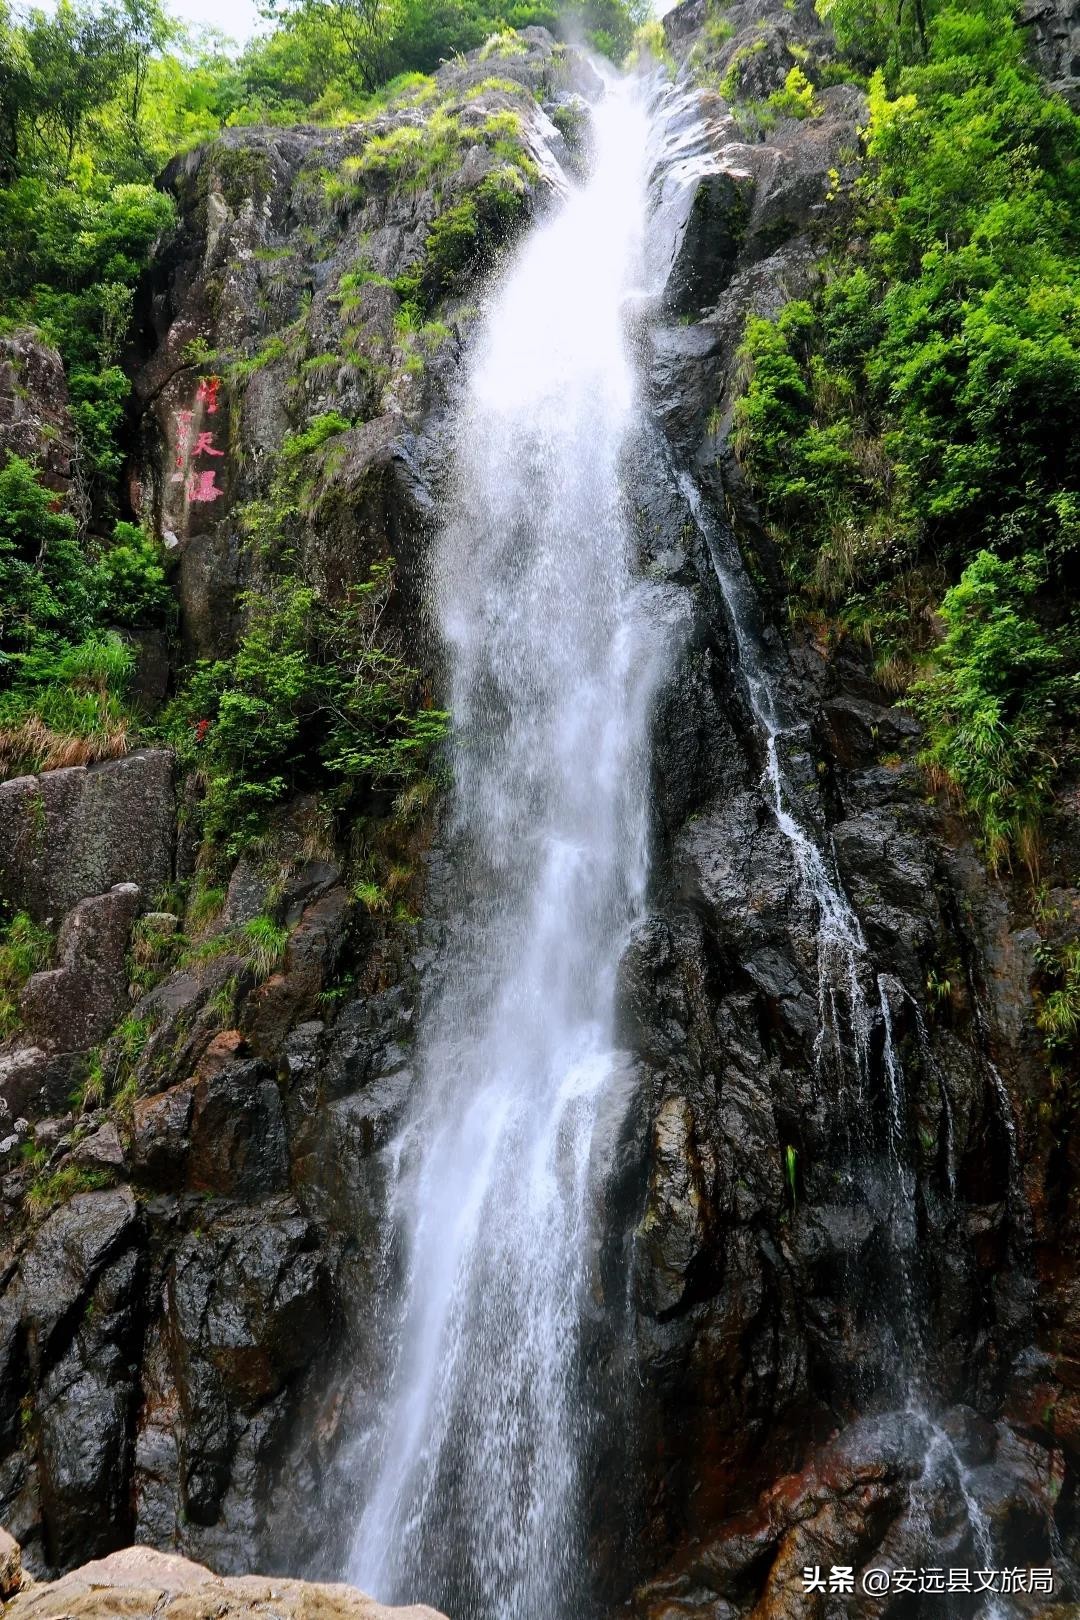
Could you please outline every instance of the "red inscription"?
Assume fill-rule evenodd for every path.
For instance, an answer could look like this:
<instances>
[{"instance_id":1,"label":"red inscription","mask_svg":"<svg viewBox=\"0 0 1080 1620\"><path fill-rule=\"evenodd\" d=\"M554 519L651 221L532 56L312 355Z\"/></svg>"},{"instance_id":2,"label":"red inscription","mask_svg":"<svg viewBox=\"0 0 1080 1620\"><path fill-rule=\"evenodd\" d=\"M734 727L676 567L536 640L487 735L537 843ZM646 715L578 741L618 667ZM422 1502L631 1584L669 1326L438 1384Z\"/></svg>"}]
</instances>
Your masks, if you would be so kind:
<instances>
[{"instance_id":1,"label":"red inscription","mask_svg":"<svg viewBox=\"0 0 1080 1620\"><path fill-rule=\"evenodd\" d=\"M216 447L214 431L193 431L194 410L179 410L174 413L176 425L175 446L175 470L170 479L171 483L184 483L187 501L199 503L213 503L226 492L217 485L214 470L190 469L190 464L196 457L205 456L221 458L227 453ZM195 403L204 403L207 413L217 413L217 394L221 379L209 378L200 382Z\"/></svg>"},{"instance_id":2,"label":"red inscription","mask_svg":"<svg viewBox=\"0 0 1080 1620\"><path fill-rule=\"evenodd\" d=\"M200 379L197 390L196 401L205 405L206 414L216 414L218 407L218 394L221 383L221 378L216 376Z\"/></svg>"},{"instance_id":3,"label":"red inscription","mask_svg":"<svg viewBox=\"0 0 1080 1620\"><path fill-rule=\"evenodd\" d=\"M191 473L188 480L186 494L189 501L202 503L215 501L225 492L216 485L214 470Z\"/></svg>"}]
</instances>

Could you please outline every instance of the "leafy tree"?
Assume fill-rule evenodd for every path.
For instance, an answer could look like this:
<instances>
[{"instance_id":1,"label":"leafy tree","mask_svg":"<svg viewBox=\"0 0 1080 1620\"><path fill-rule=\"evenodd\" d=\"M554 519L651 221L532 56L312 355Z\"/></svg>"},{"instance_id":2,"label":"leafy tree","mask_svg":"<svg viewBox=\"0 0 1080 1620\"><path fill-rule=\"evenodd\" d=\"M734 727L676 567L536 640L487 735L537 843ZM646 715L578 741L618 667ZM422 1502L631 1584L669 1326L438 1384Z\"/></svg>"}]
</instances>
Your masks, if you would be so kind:
<instances>
[{"instance_id":1,"label":"leafy tree","mask_svg":"<svg viewBox=\"0 0 1080 1620\"><path fill-rule=\"evenodd\" d=\"M70 173L79 146L91 120L117 95L127 70L129 50L123 15L112 9L94 10L73 4L71 0L59 0L54 14L32 11L23 35L28 83L22 114L51 166L64 178Z\"/></svg>"},{"instance_id":2,"label":"leafy tree","mask_svg":"<svg viewBox=\"0 0 1080 1620\"><path fill-rule=\"evenodd\" d=\"M864 69L885 65L893 72L905 63L925 58L927 53L929 22L936 8L933 0L816 0L816 8L820 17L831 25L839 47L853 64Z\"/></svg>"}]
</instances>

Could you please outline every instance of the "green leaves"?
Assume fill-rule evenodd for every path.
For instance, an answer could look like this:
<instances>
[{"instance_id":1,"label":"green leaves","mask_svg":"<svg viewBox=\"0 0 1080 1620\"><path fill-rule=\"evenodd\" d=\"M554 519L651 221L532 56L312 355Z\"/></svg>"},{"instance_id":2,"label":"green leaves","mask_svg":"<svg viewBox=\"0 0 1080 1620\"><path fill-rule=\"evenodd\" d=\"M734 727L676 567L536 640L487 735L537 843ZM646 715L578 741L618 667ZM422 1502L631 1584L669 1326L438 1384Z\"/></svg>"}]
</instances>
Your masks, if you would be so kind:
<instances>
[{"instance_id":1,"label":"green leaves","mask_svg":"<svg viewBox=\"0 0 1080 1620\"><path fill-rule=\"evenodd\" d=\"M995 869L1015 847L1034 871L1039 823L1045 811L1056 764L1050 744L1056 710L1076 700L1078 676L1063 673L1070 647L1066 638L1051 639L1031 616L1028 606L1041 582L1030 561L1004 560L983 550L964 571L958 584L947 591L940 610L946 632L928 673L912 687L911 705L928 730L922 762L943 772L979 818L987 857Z\"/></svg>"},{"instance_id":2,"label":"green leaves","mask_svg":"<svg viewBox=\"0 0 1080 1620\"><path fill-rule=\"evenodd\" d=\"M114 543L102 553L94 571L93 589L100 617L108 624L130 626L164 622L174 610L174 599L166 580L161 547L141 527L122 522L115 526Z\"/></svg>"},{"instance_id":3,"label":"green leaves","mask_svg":"<svg viewBox=\"0 0 1080 1620\"><path fill-rule=\"evenodd\" d=\"M929 733L924 763L975 812L992 863L1017 850L1033 866L1038 825L1046 813L1078 701L1076 608L1068 568L1080 537L1080 258L1077 237L1080 119L1044 90L1024 64L1022 38L1005 0L939 0L927 9L924 52L901 7L899 30L871 0L836 0L818 7L835 22L841 45L865 28L859 60L876 51L860 200L869 253L838 257L816 299L790 304L775 322L750 321L745 340L746 393L736 409L736 444L779 540L798 604L828 611L835 625L871 644L881 679L900 691L923 665L912 700Z\"/></svg>"},{"instance_id":4,"label":"green leaves","mask_svg":"<svg viewBox=\"0 0 1080 1620\"><path fill-rule=\"evenodd\" d=\"M446 715L423 707L418 672L380 644L376 634L392 589L392 564L383 562L340 608L331 607L295 578L278 579L269 593L245 598L248 627L232 660L198 664L164 719L168 735L186 761L206 778L202 828L209 845L233 857L264 830L268 814L299 788L317 788L339 805L385 787L401 788L421 772L445 731Z\"/></svg>"}]
</instances>

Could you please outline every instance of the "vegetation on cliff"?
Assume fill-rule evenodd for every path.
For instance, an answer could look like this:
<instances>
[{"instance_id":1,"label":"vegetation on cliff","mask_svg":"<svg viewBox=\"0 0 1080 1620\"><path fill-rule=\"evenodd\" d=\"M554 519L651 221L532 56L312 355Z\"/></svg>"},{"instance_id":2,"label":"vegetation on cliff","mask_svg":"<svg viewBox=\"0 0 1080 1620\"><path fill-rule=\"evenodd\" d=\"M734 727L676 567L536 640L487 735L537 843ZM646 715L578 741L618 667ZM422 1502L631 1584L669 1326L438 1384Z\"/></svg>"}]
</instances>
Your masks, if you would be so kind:
<instances>
[{"instance_id":1,"label":"vegetation on cliff","mask_svg":"<svg viewBox=\"0 0 1080 1620\"><path fill-rule=\"evenodd\" d=\"M427 103L425 120L376 133L341 172L325 175L328 203L347 208L368 188L418 188L461 161L477 130L434 103L436 83L425 75L445 57L483 44L493 87L529 97L517 80L498 80L499 62L526 50L511 26L539 23L585 31L598 47L622 55L639 20L640 0L515 5L508 14L480 0L301 0L266 11L273 27L237 55L217 40L192 40L154 0L65 0L53 11L17 16L0 3L0 226L6 243L0 275L0 333L33 330L63 357L74 437L71 488L62 504L43 468L14 455L0 471L0 771L9 774L111 756L135 734L133 637L169 624L173 603L160 542L132 522L120 478L131 427L130 381L123 363L138 283L155 244L175 221L174 197L154 182L168 158L234 124L367 120L390 108ZM357 582L350 611L330 612L292 566L278 559L266 601L248 604L246 634L233 656L181 673L164 728L208 786L203 818L208 836L235 855L273 807L297 787L315 787L335 798L356 778L401 785L405 767L437 736L441 723L419 700L416 672L369 640L367 608L388 589L387 577ZM429 318L437 302L466 278L522 214L524 190L536 176L521 146L519 113L503 109L488 116L481 132L499 162L472 192L440 213L427 232L422 259L393 285L405 370L414 374L448 330ZM298 429L283 445L282 469L295 471L322 437L353 425L333 411ZM231 388L286 351L276 334L257 357L212 356ZM341 295L358 303L363 284L383 280L364 268L341 280ZM271 515L279 541L293 504L279 501ZM233 152L237 183L246 196L243 152ZM340 357L322 354L305 364L340 364ZM317 747L309 737L316 719L324 733ZM378 369L363 353L355 364Z\"/></svg>"},{"instance_id":2,"label":"vegetation on cliff","mask_svg":"<svg viewBox=\"0 0 1080 1620\"><path fill-rule=\"evenodd\" d=\"M1074 760L1069 739L1080 697L1080 626L1072 583L1080 525L1080 379L1078 213L1080 119L1043 89L1023 59L1024 39L1005 0L947 0L925 7L878 7L873 0L837 0L823 7L858 67L872 69L864 164L853 211L842 209L819 295L790 304L775 321L751 319L745 338L746 391L737 411L736 446L781 544L797 610L862 638L873 648L880 679L907 699L926 727L925 764L974 811L993 866L1017 853L1035 871L1040 829L1055 789Z\"/></svg>"}]
</instances>

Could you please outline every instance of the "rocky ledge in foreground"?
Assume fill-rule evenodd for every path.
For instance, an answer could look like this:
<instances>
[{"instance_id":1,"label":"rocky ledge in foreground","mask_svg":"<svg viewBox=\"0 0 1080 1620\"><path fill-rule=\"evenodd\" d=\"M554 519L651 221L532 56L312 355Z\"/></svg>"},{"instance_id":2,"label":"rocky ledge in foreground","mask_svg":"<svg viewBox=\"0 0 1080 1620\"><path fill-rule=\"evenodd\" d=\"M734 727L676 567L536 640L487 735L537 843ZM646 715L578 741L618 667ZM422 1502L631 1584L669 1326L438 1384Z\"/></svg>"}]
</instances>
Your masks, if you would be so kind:
<instances>
[{"instance_id":1,"label":"rocky ledge in foreground","mask_svg":"<svg viewBox=\"0 0 1080 1620\"><path fill-rule=\"evenodd\" d=\"M4 1595L15 1593L3 1608L4 1620L136 1620L258 1620L364 1620L445 1620L427 1606L389 1609L345 1584L319 1584L285 1578L254 1576L221 1579L205 1567L180 1556L140 1546L129 1548L84 1565L52 1583L29 1582L17 1591L17 1550L1 1530L0 1561L4 1570Z\"/></svg>"}]
</instances>

